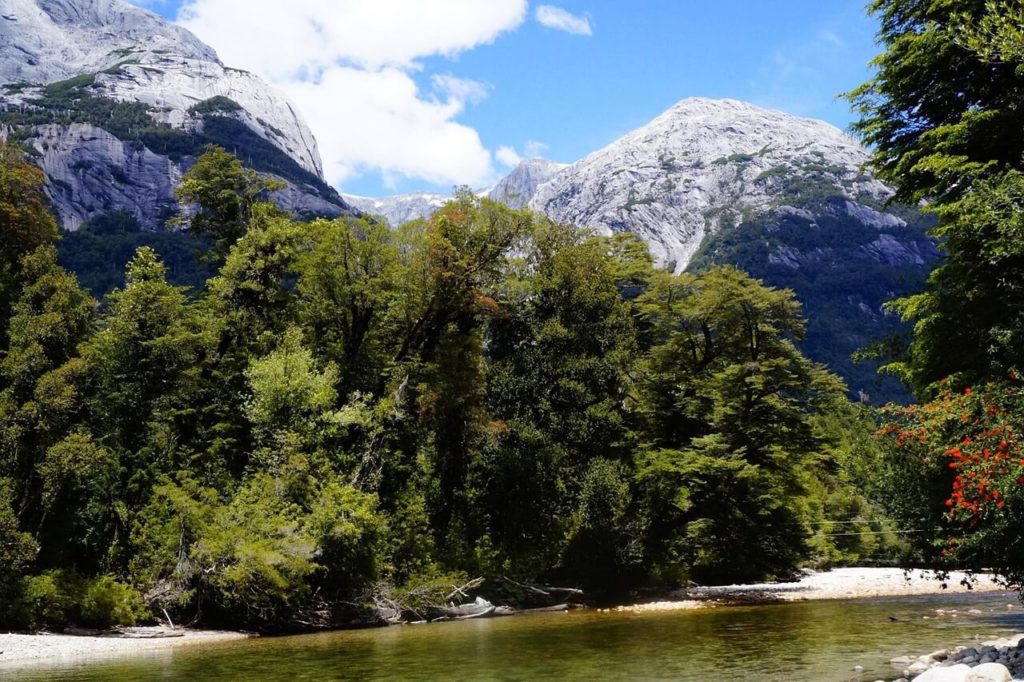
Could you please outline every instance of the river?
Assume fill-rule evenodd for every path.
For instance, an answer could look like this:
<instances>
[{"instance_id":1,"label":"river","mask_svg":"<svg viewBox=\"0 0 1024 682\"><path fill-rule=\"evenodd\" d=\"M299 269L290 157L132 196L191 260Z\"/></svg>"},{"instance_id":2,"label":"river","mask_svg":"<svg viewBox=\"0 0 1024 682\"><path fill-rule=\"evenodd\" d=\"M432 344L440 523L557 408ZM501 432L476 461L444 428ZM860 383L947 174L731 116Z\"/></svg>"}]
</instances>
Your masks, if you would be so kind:
<instances>
[{"instance_id":1,"label":"river","mask_svg":"<svg viewBox=\"0 0 1024 682\"><path fill-rule=\"evenodd\" d=\"M22 669L0 669L0 679L20 682L61 680L117 682L143 680L214 682L244 680L458 680L658 680L866 681L899 676L887 661L902 654L917 654L1024 630L1024 615L1012 593L989 593L790 603L661 613L602 613L593 610L425 625L247 640L196 647L133 654L130 658L54 663ZM937 614L935 609L957 609L957 617Z\"/></svg>"}]
</instances>

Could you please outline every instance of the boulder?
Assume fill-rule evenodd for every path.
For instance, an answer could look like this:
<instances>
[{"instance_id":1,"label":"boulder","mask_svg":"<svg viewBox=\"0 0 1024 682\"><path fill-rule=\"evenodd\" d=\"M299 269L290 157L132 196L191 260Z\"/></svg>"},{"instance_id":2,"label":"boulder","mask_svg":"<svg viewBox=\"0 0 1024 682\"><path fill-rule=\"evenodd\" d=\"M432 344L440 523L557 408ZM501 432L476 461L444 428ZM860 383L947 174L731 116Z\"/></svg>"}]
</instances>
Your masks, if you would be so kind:
<instances>
[{"instance_id":1,"label":"boulder","mask_svg":"<svg viewBox=\"0 0 1024 682\"><path fill-rule=\"evenodd\" d=\"M914 682L968 682L969 676L973 671L968 665L959 664L948 667L939 667L931 669L914 678Z\"/></svg>"},{"instance_id":2,"label":"boulder","mask_svg":"<svg viewBox=\"0 0 1024 682\"><path fill-rule=\"evenodd\" d=\"M1012 677L1006 666L996 663L986 663L972 668L965 682L1011 682Z\"/></svg>"}]
</instances>

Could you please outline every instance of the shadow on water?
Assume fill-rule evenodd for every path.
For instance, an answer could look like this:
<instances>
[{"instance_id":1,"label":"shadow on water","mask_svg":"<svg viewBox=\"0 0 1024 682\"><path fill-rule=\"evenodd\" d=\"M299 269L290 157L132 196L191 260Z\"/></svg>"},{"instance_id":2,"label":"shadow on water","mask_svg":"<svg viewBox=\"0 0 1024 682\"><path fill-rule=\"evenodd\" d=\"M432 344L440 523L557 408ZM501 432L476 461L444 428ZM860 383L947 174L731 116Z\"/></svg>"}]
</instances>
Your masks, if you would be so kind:
<instances>
[{"instance_id":1,"label":"shadow on water","mask_svg":"<svg viewBox=\"0 0 1024 682\"><path fill-rule=\"evenodd\" d=\"M811 602L645 614L578 612L252 640L89 663L61 663L30 669L0 671L0 678L21 681L51 680L106 681L139 680L289 680L533 680L547 678L574 680L665 680L868 681L898 675L886 662L897 655L921 653L1024 630L1024 616L1012 593L942 595L849 601ZM956 616L936 614L936 609L957 610ZM852 670L857 664L866 668L860 675Z\"/></svg>"}]
</instances>

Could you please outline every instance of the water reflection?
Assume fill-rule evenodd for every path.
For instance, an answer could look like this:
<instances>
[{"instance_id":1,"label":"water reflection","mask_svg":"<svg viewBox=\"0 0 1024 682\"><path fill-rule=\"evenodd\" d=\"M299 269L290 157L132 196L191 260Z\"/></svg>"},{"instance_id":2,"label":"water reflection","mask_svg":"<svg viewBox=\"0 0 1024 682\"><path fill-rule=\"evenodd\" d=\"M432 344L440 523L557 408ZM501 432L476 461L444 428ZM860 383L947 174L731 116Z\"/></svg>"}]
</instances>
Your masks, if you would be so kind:
<instances>
[{"instance_id":1,"label":"water reflection","mask_svg":"<svg viewBox=\"0 0 1024 682\"><path fill-rule=\"evenodd\" d=\"M242 641L84 665L62 661L48 667L25 670L0 669L0 678L15 681L55 680L210 680L317 680L531 680L550 678L573 680L667 680L866 681L895 676L887 661L897 655L925 652L996 635L1024 631L1024 617L1005 606L1017 598L1009 594L915 597L840 602L816 602L653 614L579 612L323 634ZM936 615L938 608L959 610L958 617ZM852 673L854 665L865 666L862 674ZM968 609L980 609L981 615L966 615Z\"/></svg>"}]
</instances>

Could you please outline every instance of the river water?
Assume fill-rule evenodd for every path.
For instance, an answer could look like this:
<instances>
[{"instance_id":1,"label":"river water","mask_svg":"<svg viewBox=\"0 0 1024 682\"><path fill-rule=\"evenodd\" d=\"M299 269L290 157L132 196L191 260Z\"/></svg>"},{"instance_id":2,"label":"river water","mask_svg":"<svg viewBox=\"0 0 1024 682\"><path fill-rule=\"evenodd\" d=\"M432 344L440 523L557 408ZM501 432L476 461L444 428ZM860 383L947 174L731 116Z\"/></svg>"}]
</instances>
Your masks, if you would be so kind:
<instances>
[{"instance_id":1,"label":"river water","mask_svg":"<svg viewBox=\"0 0 1024 682\"><path fill-rule=\"evenodd\" d=\"M919 654L1024 630L1024 613L1012 593L992 593L794 603L659 613L602 613L590 610L561 613L250 640L139 654L125 658L0 670L0 679L15 681L58 680L120 682L129 680L194 681L279 680L292 681L365 680L682 680L686 681L731 680L866 682L900 675L887 661L902 654ZM957 609L957 617L937 614L936 609Z\"/></svg>"}]
</instances>

